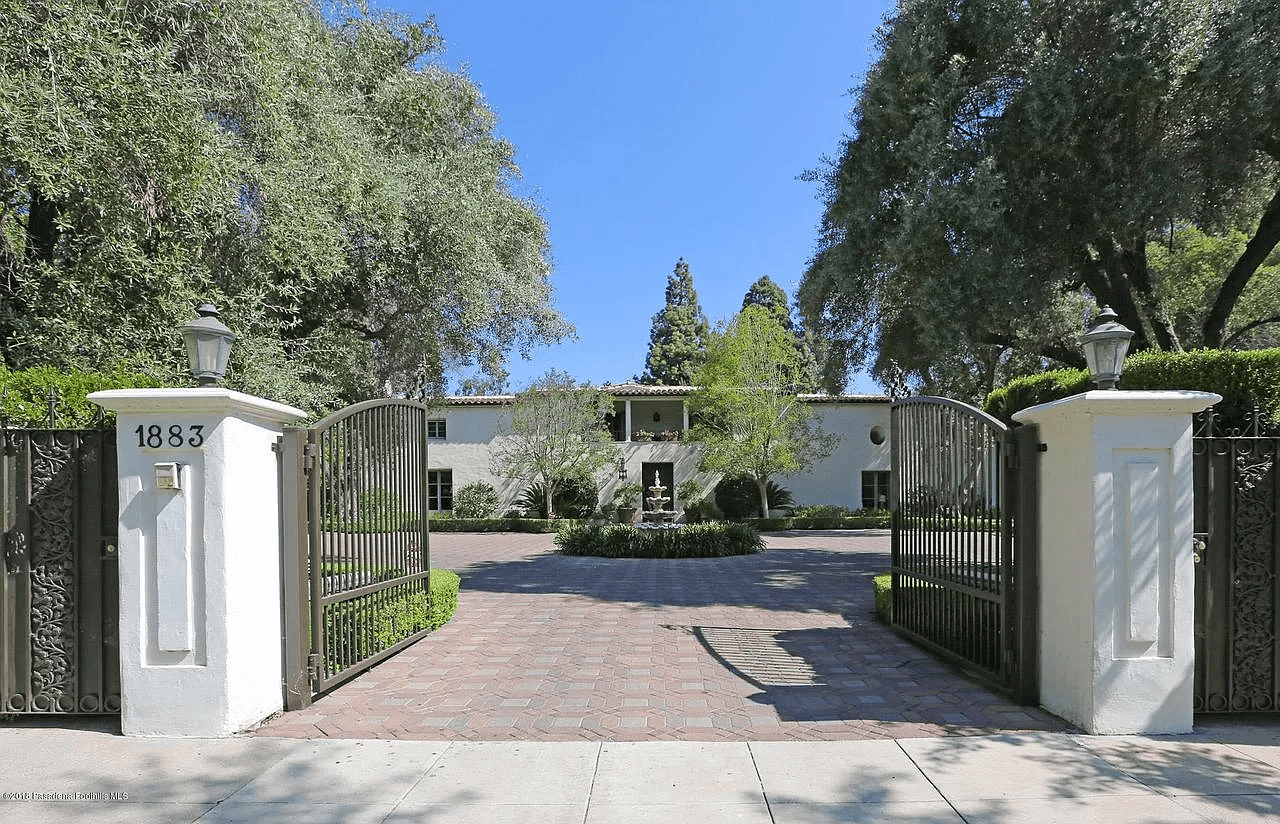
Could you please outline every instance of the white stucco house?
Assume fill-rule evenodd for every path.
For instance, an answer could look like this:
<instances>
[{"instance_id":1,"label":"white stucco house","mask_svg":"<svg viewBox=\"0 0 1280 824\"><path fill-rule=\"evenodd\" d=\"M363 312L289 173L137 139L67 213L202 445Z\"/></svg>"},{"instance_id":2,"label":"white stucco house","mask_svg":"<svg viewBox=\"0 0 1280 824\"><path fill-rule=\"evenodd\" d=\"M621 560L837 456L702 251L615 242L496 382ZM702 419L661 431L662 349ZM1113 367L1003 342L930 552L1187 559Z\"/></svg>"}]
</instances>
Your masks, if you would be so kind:
<instances>
[{"instance_id":1,"label":"white stucco house","mask_svg":"<svg viewBox=\"0 0 1280 824\"><path fill-rule=\"evenodd\" d=\"M842 436L838 447L832 455L806 474L778 477L777 482L790 489L798 505L835 504L852 509L882 507L887 500L890 463L889 440L889 397L878 395L802 395L801 400L814 406L825 431ZM623 454L619 465L600 477L600 502L609 502L617 485L636 481L649 488L657 475L674 501L667 508L683 509L674 491L683 482L691 479L708 489L720 478L697 472L699 446L681 441L690 424L686 399L697 388L686 386L648 386L631 383L602 387L616 402L610 425ZM505 512L529 483L496 475L490 467L490 449L516 396L512 395L450 396L434 410L428 423L430 508L434 511L452 510L452 490L475 481L486 481L498 491L501 501L499 513Z\"/></svg>"}]
</instances>

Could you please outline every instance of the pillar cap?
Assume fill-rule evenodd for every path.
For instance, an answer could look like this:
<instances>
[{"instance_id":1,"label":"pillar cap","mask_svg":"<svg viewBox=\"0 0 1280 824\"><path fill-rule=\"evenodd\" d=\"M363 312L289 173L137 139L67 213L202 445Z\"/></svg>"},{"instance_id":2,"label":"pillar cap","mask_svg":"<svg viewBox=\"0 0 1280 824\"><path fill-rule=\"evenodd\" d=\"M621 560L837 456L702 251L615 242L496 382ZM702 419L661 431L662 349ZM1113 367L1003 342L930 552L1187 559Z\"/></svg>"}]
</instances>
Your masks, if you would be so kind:
<instances>
[{"instance_id":1,"label":"pillar cap","mask_svg":"<svg viewBox=\"0 0 1280 824\"><path fill-rule=\"evenodd\" d=\"M280 424L294 423L307 417L307 412L288 405L219 387L126 389L104 390L88 394L88 399L108 410L120 413L202 412L255 419L259 421Z\"/></svg>"},{"instance_id":2,"label":"pillar cap","mask_svg":"<svg viewBox=\"0 0 1280 824\"><path fill-rule=\"evenodd\" d=\"M1020 423L1039 423L1052 418L1070 415L1107 416L1137 416L1190 415L1201 411L1223 400L1218 393L1184 390L1092 390L1087 392L1021 410L1013 414L1013 419Z\"/></svg>"}]
</instances>

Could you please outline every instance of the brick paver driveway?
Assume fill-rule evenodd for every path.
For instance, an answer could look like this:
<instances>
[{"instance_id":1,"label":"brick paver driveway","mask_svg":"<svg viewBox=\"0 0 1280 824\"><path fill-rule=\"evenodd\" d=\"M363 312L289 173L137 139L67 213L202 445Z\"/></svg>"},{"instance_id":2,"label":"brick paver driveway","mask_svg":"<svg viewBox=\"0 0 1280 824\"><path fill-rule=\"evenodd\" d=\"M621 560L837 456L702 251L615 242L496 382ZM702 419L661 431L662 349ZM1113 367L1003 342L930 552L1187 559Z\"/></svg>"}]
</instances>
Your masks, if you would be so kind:
<instances>
[{"instance_id":1,"label":"brick paver driveway","mask_svg":"<svg viewBox=\"0 0 1280 824\"><path fill-rule=\"evenodd\" d=\"M740 740L901 738L1009 730L1065 730L1063 722L1035 709L1019 707L969 681L902 640L874 619L871 576L887 569L889 535L851 532L796 532L769 536L767 552L735 558L664 560L576 558L555 554L551 535L432 535L432 567L454 569L463 577L459 608L451 622L404 652L319 699L311 708L271 719L256 734L297 737L400 738L452 740Z\"/></svg>"}]
</instances>

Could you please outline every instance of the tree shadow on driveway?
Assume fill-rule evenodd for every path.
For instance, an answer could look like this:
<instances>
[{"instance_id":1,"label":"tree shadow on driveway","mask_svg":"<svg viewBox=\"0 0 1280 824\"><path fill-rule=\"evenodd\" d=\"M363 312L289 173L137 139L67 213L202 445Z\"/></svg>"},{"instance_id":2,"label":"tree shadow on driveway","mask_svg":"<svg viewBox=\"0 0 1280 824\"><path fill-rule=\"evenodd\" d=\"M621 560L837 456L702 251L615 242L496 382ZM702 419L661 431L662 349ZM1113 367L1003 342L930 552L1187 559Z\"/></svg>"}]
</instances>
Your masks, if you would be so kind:
<instances>
[{"instance_id":1,"label":"tree shadow on driveway","mask_svg":"<svg viewBox=\"0 0 1280 824\"><path fill-rule=\"evenodd\" d=\"M480 561L459 569L464 590L530 595L551 594L633 605L638 609L673 608L663 627L689 634L725 669L757 690L749 699L773 707L782 721L819 723L849 721L898 722L932 725L930 732L978 733L993 730L1061 730L1069 725L1037 709L1021 707L966 677L899 636L875 618L872 577L889 569L887 540L880 551L803 547L797 538L790 547L770 549L755 555L713 559L605 559L540 552L502 560ZM744 612L705 611L701 608L742 607Z\"/></svg>"},{"instance_id":2,"label":"tree shadow on driveway","mask_svg":"<svg viewBox=\"0 0 1280 824\"><path fill-rule=\"evenodd\" d=\"M455 570L461 577L464 590L529 594L575 595L605 601L634 603L652 607L672 606L689 607L724 605L793 612L864 613L873 606L870 578L888 570L888 552L845 552L817 549L778 549L747 556L701 559L613 559L565 556L552 552L533 554L521 558L478 562Z\"/></svg>"}]
</instances>

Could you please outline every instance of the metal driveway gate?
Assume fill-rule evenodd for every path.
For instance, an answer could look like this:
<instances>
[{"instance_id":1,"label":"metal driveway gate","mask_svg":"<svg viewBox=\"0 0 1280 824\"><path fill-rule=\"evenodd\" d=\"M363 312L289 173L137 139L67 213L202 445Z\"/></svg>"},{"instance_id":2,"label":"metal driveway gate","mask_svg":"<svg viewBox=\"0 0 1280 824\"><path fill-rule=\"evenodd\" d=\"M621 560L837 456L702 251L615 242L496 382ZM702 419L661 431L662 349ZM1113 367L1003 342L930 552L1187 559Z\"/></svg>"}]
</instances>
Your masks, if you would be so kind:
<instances>
[{"instance_id":1,"label":"metal driveway gate","mask_svg":"<svg viewBox=\"0 0 1280 824\"><path fill-rule=\"evenodd\" d=\"M285 700L287 710L307 706L315 693L325 691L392 655L424 636L429 587L426 407L412 400L386 399L359 403L331 415L310 428L287 428L280 441L285 602Z\"/></svg>"},{"instance_id":2,"label":"metal driveway gate","mask_svg":"<svg viewBox=\"0 0 1280 824\"><path fill-rule=\"evenodd\" d=\"M1212 409L1196 417L1193 444L1195 488L1194 529L1197 537L1194 710L1201 713L1274 712L1280 710L1280 604L1280 526L1276 525L1280 506L1280 467L1276 464L1280 443L1280 429L1266 427L1256 410L1242 429L1226 429Z\"/></svg>"},{"instance_id":3,"label":"metal driveway gate","mask_svg":"<svg viewBox=\"0 0 1280 824\"><path fill-rule=\"evenodd\" d=\"M118 492L115 432L111 430L0 429L3 453L0 463L0 513L4 528L3 573L0 584L0 712L30 714L112 714L120 712L118 616L119 605L117 548Z\"/></svg>"},{"instance_id":4,"label":"metal driveway gate","mask_svg":"<svg viewBox=\"0 0 1280 824\"><path fill-rule=\"evenodd\" d=\"M912 397L895 402L891 408L892 623L900 632L1010 694L1023 705L1038 701L1036 552L1038 489L1038 428L1029 425L1012 429L980 410L952 400L932 397Z\"/></svg>"}]
</instances>

